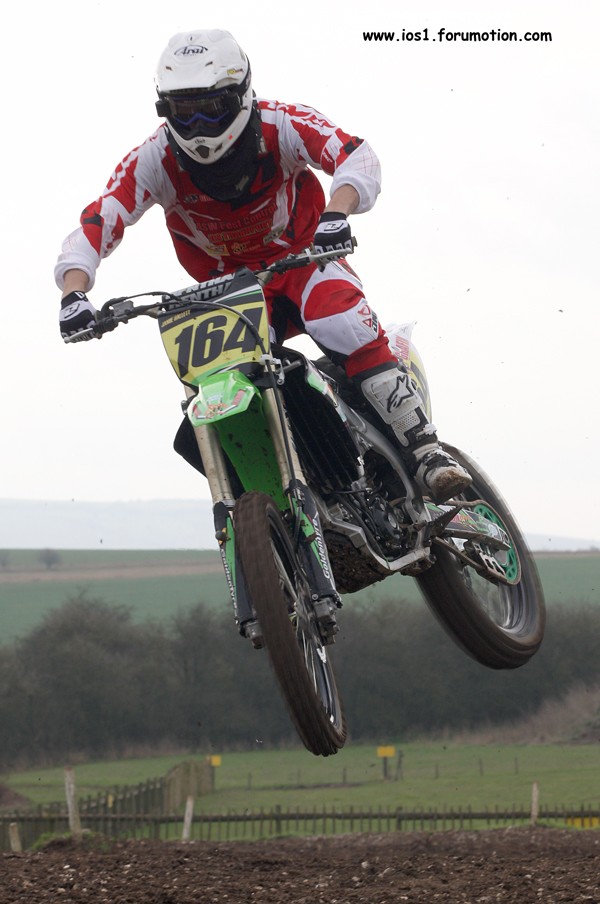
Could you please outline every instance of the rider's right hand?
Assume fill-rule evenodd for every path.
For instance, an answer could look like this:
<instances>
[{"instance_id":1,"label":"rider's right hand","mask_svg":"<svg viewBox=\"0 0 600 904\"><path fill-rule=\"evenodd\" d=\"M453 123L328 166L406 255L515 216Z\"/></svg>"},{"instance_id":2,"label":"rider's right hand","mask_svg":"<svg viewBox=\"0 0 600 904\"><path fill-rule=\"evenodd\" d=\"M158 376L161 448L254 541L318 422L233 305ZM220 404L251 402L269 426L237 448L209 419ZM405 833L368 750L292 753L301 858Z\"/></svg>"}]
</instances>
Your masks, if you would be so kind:
<instances>
[{"instance_id":1,"label":"rider's right hand","mask_svg":"<svg viewBox=\"0 0 600 904\"><path fill-rule=\"evenodd\" d=\"M61 309L59 315L59 325L62 337L66 338L85 329L89 329L95 326L97 321L97 312L83 291L73 291L64 297L61 302ZM74 338L72 341L86 341L93 338L92 334Z\"/></svg>"}]
</instances>

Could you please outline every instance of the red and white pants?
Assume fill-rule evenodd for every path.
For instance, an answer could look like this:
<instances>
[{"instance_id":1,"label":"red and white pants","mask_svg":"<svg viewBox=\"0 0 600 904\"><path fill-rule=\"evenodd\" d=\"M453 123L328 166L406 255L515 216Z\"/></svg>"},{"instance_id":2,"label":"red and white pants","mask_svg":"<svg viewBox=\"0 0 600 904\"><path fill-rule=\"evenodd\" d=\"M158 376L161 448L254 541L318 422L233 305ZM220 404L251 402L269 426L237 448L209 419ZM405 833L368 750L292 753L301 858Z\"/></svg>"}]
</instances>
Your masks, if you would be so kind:
<instances>
[{"instance_id":1,"label":"red and white pants","mask_svg":"<svg viewBox=\"0 0 600 904\"><path fill-rule=\"evenodd\" d=\"M280 341L304 331L327 353L331 353L336 363L342 363L349 378L396 360L389 347L387 338L376 315L366 300L360 280L344 260L328 262L322 271L315 264L277 275L264 287L270 319Z\"/></svg>"}]
</instances>

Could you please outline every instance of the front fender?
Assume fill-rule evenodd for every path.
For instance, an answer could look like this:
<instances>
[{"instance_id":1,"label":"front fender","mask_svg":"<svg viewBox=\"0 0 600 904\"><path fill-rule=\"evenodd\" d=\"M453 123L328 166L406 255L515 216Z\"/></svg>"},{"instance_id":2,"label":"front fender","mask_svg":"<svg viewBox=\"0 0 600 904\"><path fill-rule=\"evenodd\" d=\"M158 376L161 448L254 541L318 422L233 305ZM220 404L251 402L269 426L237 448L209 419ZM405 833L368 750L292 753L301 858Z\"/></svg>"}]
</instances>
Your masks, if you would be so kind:
<instances>
[{"instance_id":1,"label":"front fender","mask_svg":"<svg viewBox=\"0 0 600 904\"><path fill-rule=\"evenodd\" d=\"M284 490L278 459L265 416L262 396L259 389L240 371L223 371L203 378L187 409L187 416L193 427L200 428L214 425L216 435L229 463L246 492L254 490L264 492L273 498L282 511L289 509L289 500ZM227 421L234 415L240 416L235 422Z\"/></svg>"},{"instance_id":2,"label":"front fender","mask_svg":"<svg viewBox=\"0 0 600 904\"><path fill-rule=\"evenodd\" d=\"M194 427L216 423L234 415L243 413L247 410L254 397L260 394L255 385L242 373L238 371L223 371L208 376L199 384L197 393L192 399L187 409L187 416Z\"/></svg>"}]
</instances>

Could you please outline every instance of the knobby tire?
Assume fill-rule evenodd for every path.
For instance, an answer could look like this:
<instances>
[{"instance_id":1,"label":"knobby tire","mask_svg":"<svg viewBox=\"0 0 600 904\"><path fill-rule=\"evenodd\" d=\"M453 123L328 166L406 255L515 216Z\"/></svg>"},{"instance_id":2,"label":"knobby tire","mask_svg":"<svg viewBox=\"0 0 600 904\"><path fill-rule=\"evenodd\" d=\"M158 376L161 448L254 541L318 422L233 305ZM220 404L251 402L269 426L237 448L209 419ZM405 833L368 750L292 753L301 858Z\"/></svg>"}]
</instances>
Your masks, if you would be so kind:
<instances>
[{"instance_id":1,"label":"knobby tire","mask_svg":"<svg viewBox=\"0 0 600 904\"><path fill-rule=\"evenodd\" d=\"M545 604L538 572L525 540L505 501L484 472L470 457L453 447L445 445L450 454L471 473L473 484L459 497L468 500L480 499L489 506L490 515L496 514L510 537L512 546L510 553L515 571L520 567L520 579L516 583L506 585L481 577L471 568L465 565L449 550L434 543L436 563L416 579L430 608L455 642L475 660L488 667L496 669L513 669L524 665L538 650L543 639L545 624Z\"/></svg>"},{"instance_id":2,"label":"knobby tire","mask_svg":"<svg viewBox=\"0 0 600 904\"><path fill-rule=\"evenodd\" d=\"M234 513L236 540L243 575L261 630L274 672L291 718L305 747L316 755L328 756L336 753L343 746L346 736L346 724L341 700L337 689L328 646L322 645L310 606L310 593L287 525L274 501L265 493L247 492L237 501Z\"/></svg>"}]
</instances>

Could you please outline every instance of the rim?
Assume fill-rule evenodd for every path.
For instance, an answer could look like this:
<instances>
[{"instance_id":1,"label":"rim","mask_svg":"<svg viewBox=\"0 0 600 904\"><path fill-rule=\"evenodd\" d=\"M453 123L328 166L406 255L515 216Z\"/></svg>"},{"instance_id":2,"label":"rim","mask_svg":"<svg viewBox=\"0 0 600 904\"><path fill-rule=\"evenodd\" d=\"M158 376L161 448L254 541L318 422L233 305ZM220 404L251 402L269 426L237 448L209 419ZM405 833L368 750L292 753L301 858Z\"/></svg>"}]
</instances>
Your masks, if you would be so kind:
<instances>
[{"instance_id":1,"label":"rim","mask_svg":"<svg viewBox=\"0 0 600 904\"><path fill-rule=\"evenodd\" d=\"M506 552L499 555L498 551L481 544L486 554L493 556L505 574L508 584L502 583L486 578L473 568L462 562L458 563L458 570L462 577L468 590L486 616L498 627L508 632L515 632L522 627L525 600L520 559L511 532L495 510L488 503L482 502L472 508L476 513L498 525L507 533L511 545ZM474 498L480 498L485 494L478 494L476 486L471 488L476 495ZM456 545L462 550L465 541L455 541Z\"/></svg>"},{"instance_id":2,"label":"rim","mask_svg":"<svg viewBox=\"0 0 600 904\"><path fill-rule=\"evenodd\" d=\"M514 545L512 536L505 524L496 512L486 504L482 503L473 507L473 511L502 528L508 536L510 541L510 547L505 556L505 561L500 560L497 555L494 556L503 570L509 584L516 584L520 581L521 575L521 569L520 560L516 549Z\"/></svg>"},{"instance_id":3,"label":"rim","mask_svg":"<svg viewBox=\"0 0 600 904\"><path fill-rule=\"evenodd\" d=\"M521 624L522 602L522 597L516 585L507 585L494 582L485 578L472 568L466 565L460 569L464 581L470 593L476 600L480 608L495 625L507 631L514 631Z\"/></svg>"}]
</instances>

